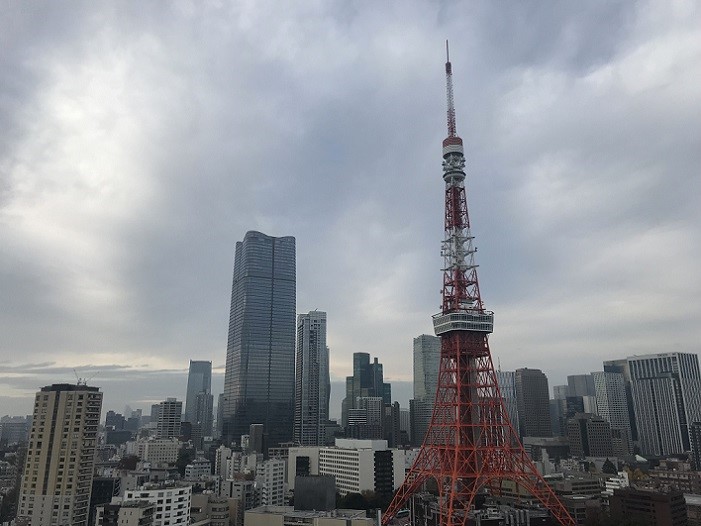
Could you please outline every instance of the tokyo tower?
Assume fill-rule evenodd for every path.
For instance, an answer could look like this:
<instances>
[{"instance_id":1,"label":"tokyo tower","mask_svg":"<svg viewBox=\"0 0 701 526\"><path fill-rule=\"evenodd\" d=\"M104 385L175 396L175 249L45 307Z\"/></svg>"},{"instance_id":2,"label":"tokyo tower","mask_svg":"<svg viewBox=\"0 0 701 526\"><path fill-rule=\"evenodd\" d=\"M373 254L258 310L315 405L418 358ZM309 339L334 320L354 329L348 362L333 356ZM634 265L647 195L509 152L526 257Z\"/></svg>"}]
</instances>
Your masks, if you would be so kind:
<instances>
[{"instance_id":1,"label":"tokyo tower","mask_svg":"<svg viewBox=\"0 0 701 526\"><path fill-rule=\"evenodd\" d=\"M422 491L423 485L433 479L437 490L441 526L466 525L477 495L486 492L494 496L502 494L504 481L512 481L518 495L529 494L543 505L561 525L572 526L576 524L556 495L544 480L522 446L510 420L500 392L488 344L488 336L493 330L493 312L485 310L480 294L475 259L476 250L470 228L465 189L465 162L462 139L457 135L452 80L452 70L446 41L447 118L448 136L443 142L443 178L445 182L445 234L441 251L444 261L441 312L433 316L434 331L441 340L441 354L437 389L431 422L416 460L394 497L382 521L385 526L416 492Z\"/></svg>"}]
</instances>

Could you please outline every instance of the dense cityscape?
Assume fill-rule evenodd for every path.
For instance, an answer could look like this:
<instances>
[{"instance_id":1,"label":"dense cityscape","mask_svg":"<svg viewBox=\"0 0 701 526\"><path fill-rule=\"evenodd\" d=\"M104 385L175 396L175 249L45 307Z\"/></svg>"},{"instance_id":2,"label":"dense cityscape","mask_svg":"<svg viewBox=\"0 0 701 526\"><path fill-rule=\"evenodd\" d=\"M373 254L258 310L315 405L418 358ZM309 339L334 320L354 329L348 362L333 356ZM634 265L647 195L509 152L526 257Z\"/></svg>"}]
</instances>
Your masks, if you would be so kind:
<instances>
[{"instance_id":1,"label":"dense cityscape","mask_svg":"<svg viewBox=\"0 0 701 526\"><path fill-rule=\"evenodd\" d=\"M19 363L17 336L6 328L25 319L13 310L4 323L11 361L4 362L3 400L18 406L0 419L0 526L701 526L701 370L694 344L640 345L648 333L592 360L578 360L574 354L545 352L567 382L548 380L549 370L519 348L507 348L508 368L490 348L492 334L500 335L500 308L491 309L490 289L480 289L472 205L486 200L484 187L473 188L472 165L457 126L463 113L453 82L452 50L446 40L442 156L436 156L429 183L442 191L442 238L433 241L443 263L431 274L394 274L388 290L441 282L439 308L427 319L434 333L394 333L403 346L402 358L367 344L359 332L336 351L335 325L341 322L337 304L326 304L322 283L307 290L305 303L319 308L299 307L299 275L314 276L314 267L331 264L303 252L313 243L314 222L305 229L240 214L250 220L234 247L227 331L214 360L205 349L190 345L186 360L162 346L169 372L187 370L187 380L153 388L158 400L130 393L118 378L103 383L89 357L88 375L57 358L54 362ZM78 292L110 308L124 298L87 274ZM405 315L401 303L366 301L358 309L380 322ZM150 346L145 342L117 360L107 354L94 361L123 374ZM22 411L19 395L30 370L52 380L36 387L31 412ZM333 399L334 363L350 363L340 404ZM407 403L394 384L401 368L412 371L412 395ZM186 289L162 292L161 303L192 301ZM173 334L198 341L196 320ZM622 299L614 311L647 319ZM480 233L481 247L511 242ZM416 253L433 250L407 232ZM114 335L106 331L95 339L109 348ZM129 332L138 315L115 322ZM674 318L661 317L649 332L657 332ZM492 254L485 272L502 272ZM388 151L397 144L372 132L374 142L387 140ZM368 249L356 259L371 260L376 256ZM421 144L434 142L434 134L421 135ZM72 380L53 369L73 369ZM137 368L157 370L146 358ZM7 7L18 21L27 13ZM15 310L17 295L3 293ZM583 341L595 343L599 335L587 334ZM74 356L100 354L84 348ZM214 381L223 369L223 388ZM189 17L197 9L179 6ZM149 222L134 222L145 231ZM529 314L524 302L519 317ZM353 228L366 228L354 219Z\"/></svg>"},{"instance_id":2,"label":"dense cityscape","mask_svg":"<svg viewBox=\"0 0 701 526\"><path fill-rule=\"evenodd\" d=\"M366 352L353 354L353 374L347 378L341 421L329 420L329 354L326 311L295 314L295 239L250 231L236 247L225 389L215 405L211 388L212 361L190 360L186 399L166 398L146 413L139 409L127 414L103 407L100 388L84 383L48 385L37 392L32 416L5 416L0 423L3 522L11 524L131 524L264 525L301 518L374 523L376 510L385 508L417 456L430 424L438 384L441 338L424 334L413 338L414 396L407 408L392 399L391 384L384 380L383 364ZM663 353L655 355L623 357L604 362L600 371L569 375L567 385L550 386L544 372L531 368L495 372L509 418L528 453L578 524L625 524L614 517L633 502L648 502L657 524L692 524L701 519L701 378L697 354ZM511 486L474 513L475 524L549 524L548 514ZM429 490L416 496L411 508L419 524L433 524L440 514Z\"/></svg>"}]
</instances>

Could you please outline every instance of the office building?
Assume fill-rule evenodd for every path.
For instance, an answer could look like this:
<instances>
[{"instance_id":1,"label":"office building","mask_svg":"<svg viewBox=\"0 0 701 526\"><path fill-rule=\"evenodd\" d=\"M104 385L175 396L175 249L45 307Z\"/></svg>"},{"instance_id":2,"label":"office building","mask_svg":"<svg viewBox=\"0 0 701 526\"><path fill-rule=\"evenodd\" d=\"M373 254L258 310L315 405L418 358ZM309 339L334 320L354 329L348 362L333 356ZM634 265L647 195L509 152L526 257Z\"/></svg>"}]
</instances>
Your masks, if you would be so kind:
<instances>
[{"instance_id":1,"label":"office building","mask_svg":"<svg viewBox=\"0 0 701 526\"><path fill-rule=\"evenodd\" d=\"M437 389L439 368L440 364L441 342L440 338L435 336L423 334L413 339L413 399L428 401L431 403L434 401Z\"/></svg>"},{"instance_id":2,"label":"office building","mask_svg":"<svg viewBox=\"0 0 701 526\"><path fill-rule=\"evenodd\" d=\"M610 511L612 519L622 521L620 523L662 526L687 526L688 522L686 505L684 495L681 491L665 491L629 487L614 490L610 499Z\"/></svg>"},{"instance_id":3,"label":"office building","mask_svg":"<svg viewBox=\"0 0 701 526\"><path fill-rule=\"evenodd\" d=\"M516 373L513 371L502 371L500 370L496 372L498 386L510 421L517 435L519 434L519 428L518 405L516 391Z\"/></svg>"},{"instance_id":4,"label":"office building","mask_svg":"<svg viewBox=\"0 0 701 526\"><path fill-rule=\"evenodd\" d=\"M430 423L437 387L440 362L441 343L439 337L424 334L413 339L413 397L410 401L410 413L411 445L420 446L423 442Z\"/></svg>"},{"instance_id":5,"label":"office building","mask_svg":"<svg viewBox=\"0 0 701 526\"><path fill-rule=\"evenodd\" d=\"M597 411L599 415L609 422L612 429L624 431L627 435L629 441L632 440L632 434L627 403L625 387L625 380L622 373L601 371L591 373L594 381Z\"/></svg>"},{"instance_id":6,"label":"office building","mask_svg":"<svg viewBox=\"0 0 701 526\"><path fill-rule=\"evenodd\" d=\"M595 396L595 388L593 376L590 374L581 374L579 375L571 375L567 377L568 382L567 391L567 396L579 396L583 397L588 396Z\"/></svg>"},{"instance_id":7,"label":"office building","mask_svg":"<svg viewBox=\"0 0 701 526\"><path fill-rule=\"evenodd\" d=\"M568 396L569 392L568 386L566 385L555 385L557 386L553 386L553 398L557 400L564 399Z\"/></svg>"},{"instance_id":8,"label":"office building","mask_svg":"<svg viewBox=\"0 0 701 526\"><path fill-rule=\"evenodd\" d=\"M3 416L0 420L0 443L8 445L23 443L27 442L30 425L29 419L25 417L15 416Z\"/></svg>"},{"instance_id":9,"label":"office building","mask_svg":"<svg viewBox=\"0 0 701 526\"><path fill-rule=\"evenodd\" d=\"M351 493L360 493L370 491L385 495L390 494L401 485L405 476L405 450L389 449L385 440L336 439L335 446L290 448L289 452L287 476L289 489L294 490L295 478L299 476L320 475L333 475L336 481L336 489L341 496Z\"/></svg>"},{"instance_id":10,"label":"office building","mask_svg":"<svg viewBox=\"0 0 701 526\"><path fill-rule=\"evenodd\" d=\"M326 343L326 312L313 311L306 314L299 314L297 321L297 346L296 369L294 442L301 445L323 445L325 441L325 425L329 418L330 379L329 374L329 352Z\"/></svg>"},{"instance_id":11,"label":"office building","mask_svg":"<svg viewBox=\"0 0 701 526\"><path fill-rule=\"evenodd\" d=\"M652 355L631 357L627 359L631 380L632 394L636 418L639 442L643 454L666 455L686 452L691 449L689 427L694 421L701 421L701 376L697 355L684 353L665 353Z\"/></svg>"},{"instance_id":12,"label":"office building","mask_svg":"<svg viewBox=\"0 0 701 526\"><path fill-rule=\"evenodd\" d=\"M182 415L182 402L174 398L168 398L159 404L157 423L156 436L159 439L176 438L180 436Z\"/></svg>"},{"instance_id":13,"label":"office building","mask_svg":"<svg viewBox=\"0 0 701 526\"><path fill-rule=\"evenodd\" d=\"M567 425L568 437L571 455L575 457L609 457L613 456L612 436L610 424L603 418L597 415L586 413L577 413L573 418L569 419Z\"/></svg>"},{"instance_id":14,"label":"office building","mask_svg":"<svg viewBox=\"0 0 701 526\"><path fill-rule=\"evenodd\" d=\"M211 391L212 361L196 361L190 360L185 407L184 421L200 425L202 436L211 436L212 432L213 410L213 396Z\"/></svg>"},{"instance_id":15,"label":"office building","mask_svg":"<svg viewBox=\"0 0 701 526\"><path fill-rule=\"evenodd\" d=\"M637 427L632 392L632 385L629 365L627 359L616 359L616 360L603 361L603 366L604 372L618 373L623 375L626 398L626 403L631 430L631 438L634 442L638 440Z\"/></svg>"},{"instance_id":16,"label":"office building","mask_svg":"<svg viewBox=\"0 0 701 526\"><path fill-rule=\"evenodd\" d=\"M550 418L548 381L546 376L541 370L524 368L516 370L515 379L520 436L543 437L552 436L552 428Z\"/></svg>"},{"instance_id":17,"label":"office building","mask_svg":"<svg viewBox=\"0 0 701 526\"><path fill-rule=\"evenodd\" d=\"M102 394L98 388L80 384L75 385L69 384L56 384L44 387L36 394L31 431L19 497L17 518L32 526L56 526L68 524L75 526L87 526L97 439L97 431L101 412Z\"/></svg>"},{"instance_id":18,"label":"office building","mask_svg":"<svg viewBox=\"0 0 701 526\"><path fill-rule=\"evenodd\" d=\"M295 338L296 294L295 237L273 237L249 230L242 241L236 244L229 325L223 405L223 434L228 441L236 441L247 432L251 423L262 423L269 438L268 446L290 441L293 435L295 383Z\"/></svg>"},{"instance_id":19,"label":"office building","mask_svg":"<svg viewBox=\"0 0 701 526\"><path fill-rule=\"evenodd\" d=\"M131 449L135 455L139 457L142 461L149 462L156 466L171 464L175 464L182 445L176 437L160 439L153 438L141 439L132 445Z\"/></svg>"},{"instance_id":20,"label":"office building","mask_svg":"<svg viewBox=\"0 0 701 526\"><path fill-rule=\"evenodd\" d=\"M346 378L346 395L342 405L342 423L343 427L349 426L348 417L350 410L359 408L359 398L382 398L383 404L391 404L391 385L383 381L383 367L376 357L371 364L370 354L361 352L353 354L353 375Z\"/></svg>"}]
</instances>

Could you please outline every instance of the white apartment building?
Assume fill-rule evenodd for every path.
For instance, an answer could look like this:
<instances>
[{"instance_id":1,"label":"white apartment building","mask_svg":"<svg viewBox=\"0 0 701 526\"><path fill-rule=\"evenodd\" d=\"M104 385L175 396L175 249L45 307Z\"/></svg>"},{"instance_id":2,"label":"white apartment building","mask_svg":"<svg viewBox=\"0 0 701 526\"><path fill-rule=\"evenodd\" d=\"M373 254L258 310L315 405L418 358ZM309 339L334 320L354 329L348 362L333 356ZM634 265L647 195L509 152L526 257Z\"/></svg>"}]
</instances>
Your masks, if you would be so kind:
<instances>
[{"instance_id":1,"label":"white apartment building","mask_svg":"<svg viewBox=\"0 0 701 526\"><path fill-rule=\"evenodd\" d=\"M285 487L286 461L282 459L269 459L258 466L256 474L255 483L257 502L261 505L285 505Z\"/></svg>"},{"instance_id":2,"label":"white apartment building","mask_svg":"<svg viewBox=\"0 0 701 526\"><path fill-rule=\"evenodd\" d=\"M209 460L200 457L187 464L185 470L185 480L192 481L196 481L205 478L211 477L211 465Z\"/></svg>"},{"instance_id":3,"label":"white apartment building","mask_svg":"<svg viewBox=\"0 0 701 526\"><path fill-rule=\"evenodd\" d=\"M294 490L294 479L298 474L313 475L334 475L336 482L336 490L343 496L349 493L359 493L366 490L381 492L386 491L390 492L400 486L405 476L405 451L395 449L387 449L387 440L336 439L336 446L318 447L290 448L288 462L288 487Z\"/></svg>"},{"instance_id":4,"label":"white apartment building","mask_svg":"<svg viewBox=\"0 0 701 526\"><path fill-rule=\"evenodd\" d=\"M216 449L215 456L215 466L214 475L221 477L227 477L227 472L228 462L232 457L232 450L227 447L223 445Z\"/></svg>"},{"instance_id":5,"label":"white apartment building","mask_svg":"<svg viewBox=\"0 0 701 526\"><path fill-rule=\"evenodd\" d=\"M153 526L185 526L189 524L192 493L192 487L188 485L168 482L161 484L149 483L135 490L129 490L125 492L124 499L130 501L147 501L156 505Z\"/></svg>"}]
</instances>

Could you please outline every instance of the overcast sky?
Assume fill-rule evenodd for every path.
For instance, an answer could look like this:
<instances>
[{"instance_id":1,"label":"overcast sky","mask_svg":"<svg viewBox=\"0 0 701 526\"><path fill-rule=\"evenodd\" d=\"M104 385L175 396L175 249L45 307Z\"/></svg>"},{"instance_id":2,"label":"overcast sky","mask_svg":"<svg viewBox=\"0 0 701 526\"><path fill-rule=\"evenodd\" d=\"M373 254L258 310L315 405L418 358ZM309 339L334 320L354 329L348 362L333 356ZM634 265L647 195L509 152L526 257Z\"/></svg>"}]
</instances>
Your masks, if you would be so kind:
<instances>
[{"instance_id":1,"label":"overcast sky","mask_svg":"<svg viewBox=\"0 0 701 526\"><path fill-rule=\"evenodd\" d=\"M235 242L251 229L297 237L297 311L327 310L333 386L350 373L352 352L363 351L379 357L403 404L410 395L412 337L431 332L430 316L439 309L443 195L441 148L445 127L444 39L450 39L459 132L466 144L468 201L477 246L481 291L487 307L495 311L495 330L489 344L502 369L543 368L553 385L564 383L567 375L600 370L602 360L663 351L699 352L701 339L701 13L695 1L459 2L238 1L232 2L0 2L0 414L27 414L38 386L76 380L72 368L105 391L105 408L144 407L167 396L184 397L188 359L213 360L216 394L221 390ZM336 388L330 413L339 415L341 392Z\"/></svg>"}]
</instances>

